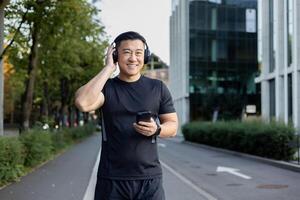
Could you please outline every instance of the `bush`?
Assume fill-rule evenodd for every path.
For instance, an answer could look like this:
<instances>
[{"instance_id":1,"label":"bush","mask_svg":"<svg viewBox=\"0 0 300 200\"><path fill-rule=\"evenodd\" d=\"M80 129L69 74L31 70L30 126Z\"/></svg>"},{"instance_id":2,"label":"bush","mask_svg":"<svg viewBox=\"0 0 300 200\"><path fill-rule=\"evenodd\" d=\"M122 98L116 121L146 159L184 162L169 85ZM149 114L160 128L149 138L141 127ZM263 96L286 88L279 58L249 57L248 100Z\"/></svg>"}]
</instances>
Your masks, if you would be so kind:
<instances>
[{"instance_id":1,"label":"bush","mask_svg":"<svg viewBox=\"0 0 300 200\"><path fill-rule=\"evenodd\" d=\"M93 123L89 123L84 126L77 127L75 128L67 129L64 131L69 131L71 133L72 137L72 138L74 141L81 140L81 139L86 137L94 133L96 129L95 125Z\"/></svg>"},{"instance_id":2,"label":"bush","mask_svg":"<svg viewBox=\"0 0 300 200\"><path fill-rule=\"evenodd\" d=\"M48 159L53 155L67 146L71 144L88 136L93 134L95 130L95 126L91 123L85 125L81 127L73 128L66 128L58 130L52 132L44 130L37 126L37 127L28 131L23 133L20 137L0 137L0 186L9 182L14 181L24 173L24 169L34 167L39 164Z\"/></svg>"},{"instance_id":3,"label":"bush","mask_svg":"<svg viewBox=\"0 0 300 200\"><path fill-rule=\"evenodd\" d=\"M52 149L54 153L57 152L58 152L66 147L72 143L72 140L71 136L62 131L57 132L51 133L51 137L53 149Z\"/></svg>"},{"instance_id":4,"label":"bush","mask_svg":"<svg viewBox=\"0 0 300 200\"><path fill-rule=\"evenodd\" d=\"M24 153L24 148L22 144L18 139L19 138L14 138L0 137L0 184L1 186L1 182L4 183L16 180L23 172L23 166L25 154Z\"/></svg>"},{"instance_id":5,"label":"bush","mask_svg":"<svg viewBox=\"0 0 300 200\"><path fill-rule=\"evenodd\" d=\"M295 135L294 136L295 131L293 127L277 122L272 122L268 124L258 121L245 122L233 121L227 122L218 122L214 123L210 122L192 122L183 126L182 129L183 134L186 140L209 145L228 149L270 158L281 160L289 160L294 156L295 149L287 145L294 139Z\"/></svg>"},{"instance_id":6,"label":"bush","mask_svg":"<svg viewBox=\"0 0 300 200\"><path fill-rule=\"evenodd\" d=\"M51 156L52 148L53 148L52 144L51 135L46 131L42 132L35 130L31 130L28 132L23 134L20 138L22 143L24 144L25 148L26 155L24 165L30 167L37 165L46 160Z\"/></svg>"}]
</instances>

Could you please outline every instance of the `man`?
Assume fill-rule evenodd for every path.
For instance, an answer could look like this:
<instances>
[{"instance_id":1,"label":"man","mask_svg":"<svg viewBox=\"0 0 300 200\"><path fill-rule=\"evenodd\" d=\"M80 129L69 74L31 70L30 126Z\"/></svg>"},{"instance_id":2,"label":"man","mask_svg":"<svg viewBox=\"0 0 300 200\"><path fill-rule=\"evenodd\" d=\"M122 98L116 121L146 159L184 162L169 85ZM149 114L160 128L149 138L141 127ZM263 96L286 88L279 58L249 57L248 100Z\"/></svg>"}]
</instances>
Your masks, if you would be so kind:
<instances>
[{"instance_id":1,"label":"man","mask_svg":"<svg viewBox=\"0 0 300 200\"><path fill-rule=\"evenodd\" d=\"M102 129L102 148L95 193L95 200L124 200L128 199L133 200L161 200L165 199L164 191L162 185L162 172L158 157L156 140L156 136L165 137L171 137L176 135L178 124L177 114L174 109L171 96L167 88L162 81L148 78L141 75L141 71L145 63L149 60L150 53L145 38L138 33L130 31L121 34L114 40L115 46L111 45L108 49L106 56L105 65L102 71L76 92L75 104L82 112L88 112L101 107L103 120ZM136 121L137 113L143 111L152 112L150 121ZM116 69L117 62L120 70L119 75L111 80L110 77Z\"/></svg>"}]
</instances>

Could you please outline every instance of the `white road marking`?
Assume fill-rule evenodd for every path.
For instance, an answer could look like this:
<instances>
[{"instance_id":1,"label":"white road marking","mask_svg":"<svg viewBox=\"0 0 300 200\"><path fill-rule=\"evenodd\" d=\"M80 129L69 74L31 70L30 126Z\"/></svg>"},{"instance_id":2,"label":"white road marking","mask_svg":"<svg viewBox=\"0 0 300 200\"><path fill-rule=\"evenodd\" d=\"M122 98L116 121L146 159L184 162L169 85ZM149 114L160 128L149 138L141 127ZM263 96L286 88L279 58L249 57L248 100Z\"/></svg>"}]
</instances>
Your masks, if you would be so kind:
<instances>
[{"instance_id":1,"label":"white road marking","mask_svg":"<svg viewBox=\"0 0 300 200\"><path fill-rule=\"evenodd\" d=\"M83 200L94 200L95 189L97 178L97 173L100 157L101 147L100 147L96 162L95 163L92 173L90 177L89 183L87 187L84 195Z\"/></svg>"},{"instance_id":2,"label":"white road marking","mask_svg":"<svg viewBox=\"0 0 300 200\"><path fill-rule=\"evenodd\" d=\"M218 166L216 171L219 172L226 172L240 177L246 179L252 179L252 177L246 175L239 172L237 171L241 171L239 169L226 167Z\"/></svg>"},{"instance_id":3,"label":"white road marking","mask_svg":"<svg viewBox=\"0 0 300 200\"><path fill-rule=\"evenodd\" d=\"M219 200L210 194L205 191L194 184L189 180L187 178L180 174L174 169L165 163L161 161L160 160L161 165L173 174L182 181L193 189L202 196L206 198L208 200ZM84 195L83 200L92 200L94 199L94 195L97 178L97 171L100 159L100 157L101 147L99 150L98 156L93 169L92 174L91 174L89 183L87 187ZM161 144L159 144L165 147L167 145Z\"/></svg>"},{"instance_id":4,"label":"white road marking","mask_svg":"<svg viewBox=\"0 0 300 200\"><path fill-rule=\"evenodd\" d=\"M193 189L202 196L206 198L208 200L216 200L218 199L212 196L212 195L200 188L194 184L189 180L187 178L180 174L174 169L165 163L161 161L160 160L161 165L173 174L182 181Z\"/></svg>"},{"instance_id":5,"label":"white road marking","mask_svg":"<svg viewBox=\"0 0 300 200\"><path fill-rule=\"evenodd\" d=\"M158 146L161 147L165 148L166 146L166 144L162 143L158 143Z\"/></svg>"}]
</instances>

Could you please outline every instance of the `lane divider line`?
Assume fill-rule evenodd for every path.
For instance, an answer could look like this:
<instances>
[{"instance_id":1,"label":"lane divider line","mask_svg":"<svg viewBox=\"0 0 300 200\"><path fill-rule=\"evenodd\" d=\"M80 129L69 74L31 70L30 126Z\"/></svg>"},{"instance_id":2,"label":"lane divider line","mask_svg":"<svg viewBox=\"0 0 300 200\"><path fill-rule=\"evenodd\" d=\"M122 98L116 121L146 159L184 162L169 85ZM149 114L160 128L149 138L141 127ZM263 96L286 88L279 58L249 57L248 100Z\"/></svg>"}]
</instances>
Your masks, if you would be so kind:
<instances>
[{"instance_id":1,"label":"lane divider line","mask_svg":"<svg viewBox=\"0 0 300 200\"><path fill-rule=\"evenodd\" d=\"M87 187L84 195L83 200L94 200L95 188L97 179L97 175L98 167L100 159L101 148L100 146L96 162L95 163L92 173L89 180L89 183Z\"/></svg>"},{"instance_id":2,"label":"lane divider line","mask_svg":"<svg viewBox=\"0 0 300 200\"><path fill-rule=\"evenodd\" d=\"M165 163L161 161L160 160L161 165L178 178L183 182L193 189L202 196L206 198L208 200L219 200L210 194L197 186L170 166ZM101 147L100 147L96 162L95 163L92 173L90 177L89 183L87 187L84 195L83 200L92 200L94 199L94 195L97 178L97 172L100 159L101 149Z\"/></svg>"},{"instance_id":3,"label":"lane divider line","mask_svg":"<svg viewBox=\"0 0 300 200\"><path fill-rule=\"evenodd\" d=\"M214 197L210 194L197 186L185 177L179 173L174 169L170 166L160 160L161 165L169 171L183 182L189 186L202 196L206 198L208 200L216 200L218 199Z\"/></svg>"}]
</instances>

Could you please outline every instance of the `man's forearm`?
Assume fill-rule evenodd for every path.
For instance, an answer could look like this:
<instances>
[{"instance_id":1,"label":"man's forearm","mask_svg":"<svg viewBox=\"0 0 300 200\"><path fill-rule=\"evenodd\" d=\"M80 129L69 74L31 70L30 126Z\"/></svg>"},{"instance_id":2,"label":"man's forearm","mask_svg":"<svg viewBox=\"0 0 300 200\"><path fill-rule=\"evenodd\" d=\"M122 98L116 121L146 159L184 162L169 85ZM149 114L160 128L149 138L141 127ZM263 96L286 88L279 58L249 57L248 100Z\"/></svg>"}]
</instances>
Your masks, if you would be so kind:
<instances>
[{"instance_id":1,"label":"man's forearm","mask_svg":"<svg viewBox=\"0 0 300 200\"><path fill-rule=\"evenodd\" d=\"M161 131L159 137L165 138L169 137L173 137L176 136L177 131L178 123L174 121L168 121L170 122L166 122L160 125L161 127Z\"/></svg>"},{"instance_id":2,"label":"man's forearm","mask_svg":"<svg viewBox=\"0 0 300 200\"><path fill-rule=\"evenodd\" d=\"M99 98L100 93L102 90L106 82L110 77L113 72L113 70L112 69L108 67L104 67L96 76L87 83L78 89L75 94L75 102L78 107L87 107L93 105Z\"/></svg>"}]
</instances>

